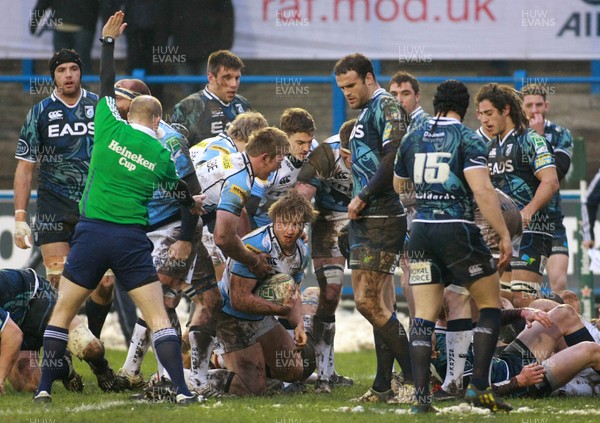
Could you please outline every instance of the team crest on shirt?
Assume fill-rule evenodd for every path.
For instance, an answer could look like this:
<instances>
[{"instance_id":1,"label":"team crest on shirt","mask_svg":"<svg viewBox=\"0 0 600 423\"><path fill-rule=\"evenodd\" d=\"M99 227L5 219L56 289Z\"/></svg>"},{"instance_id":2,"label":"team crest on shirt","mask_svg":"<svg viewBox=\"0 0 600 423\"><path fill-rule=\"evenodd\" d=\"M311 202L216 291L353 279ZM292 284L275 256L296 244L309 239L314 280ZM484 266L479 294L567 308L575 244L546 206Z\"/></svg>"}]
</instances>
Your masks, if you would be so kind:
<instances>
[{"instance_id":1,"label":"team crest on shirt","mask_svg":"<svg viewBox=\"0 0 600 423\"><path fill-rule=\"evenodd\" d=\"M94 114L94 106L90 105L85 105L84 108L85 116L90 119L93 118Z\"/></svg>"},{"instance_id":2,"label":"team crest on shirt","mask_svg":"<svg viewBox=\"0 0 600 423\"><path fill-rule=\"evenodd\" d=\"M510 155L510 154L512 150L513 145L512 144L508 144L506 150L506 156Z\"/></svg>"},{"instance_id":3,"label":"team crest on shirt","mask_svg":"<svg viewBox=\"0 0 600 423\"><path fill-rule=\"evenodd\" d=\"M235 105L237 110L237 111L239 114L244 113L244 110L242 104L237 104Z\"/></svg>"}]
</instances>

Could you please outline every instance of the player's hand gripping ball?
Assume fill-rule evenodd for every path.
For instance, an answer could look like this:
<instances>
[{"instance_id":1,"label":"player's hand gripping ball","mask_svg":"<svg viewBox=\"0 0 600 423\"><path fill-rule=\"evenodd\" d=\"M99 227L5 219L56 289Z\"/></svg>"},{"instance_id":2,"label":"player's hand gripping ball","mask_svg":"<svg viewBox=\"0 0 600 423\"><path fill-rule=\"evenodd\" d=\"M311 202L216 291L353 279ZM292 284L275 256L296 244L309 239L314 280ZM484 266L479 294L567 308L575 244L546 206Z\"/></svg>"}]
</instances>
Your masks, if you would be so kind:
<instances>
[{"instance_id":1,"label":"player's hand gripping ball","mask_svg":"<svg viewBox=\"0 0 600 423\"><path fill-rule=\"evenodd\" d=\"M295 295L296 291L296 284L293 278L288 274L282 273L278 273L273 275L269 275L262 281L258 284L253 293L264 300L280 305L283 305Z\"/></svg>"}]
</instances>

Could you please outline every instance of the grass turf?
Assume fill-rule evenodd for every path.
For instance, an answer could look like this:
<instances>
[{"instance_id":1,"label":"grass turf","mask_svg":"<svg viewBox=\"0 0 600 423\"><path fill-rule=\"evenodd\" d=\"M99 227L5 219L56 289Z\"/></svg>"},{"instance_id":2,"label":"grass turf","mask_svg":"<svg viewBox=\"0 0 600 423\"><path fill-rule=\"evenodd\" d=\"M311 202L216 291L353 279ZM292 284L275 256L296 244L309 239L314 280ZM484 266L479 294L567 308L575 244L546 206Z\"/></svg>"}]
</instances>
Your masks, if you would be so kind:
<instances>
[{"instance_id":1,"label":"grass turf","mask_svg":"<svg viewBox=\"0 0 600 423\"><path fill-rule=\"evenodd\" d=\"M498 422L513 422L528 423L600 421L600 409L597 398L554 398L538 400L526 399L512 399L508 401L516 408L512 414L483 415L470 412L462 413L456 410L459 401L439 403L435 406L443 410L443 414L416 416L406 414L407 405L367 404L358 404L348 401L363 394L369 387L375 371L375 357L372 351L336 354L336 367L341 374L354 378L355 386L338 388L330 395L319 395L312 393L312 388L305 394L262 397L234 398L222 400L210 400L206 403L183 406L168 404L143 404L131 402L128 398L131 393L104 394L97 386L95 378L85 364L76 360L75 365L84 378L85 388L82 394L67 392L59 381L53 385L53 403L46 407L34 404L30 393L16 393L9 386L6 395L0 396L0 422L56 423L71 422L137 422L144 423L173 421L182 423L203 422L267 422L271 423L350 422L430 421L434 419L440 420L482 423L482 419ZM107 357L116 370L125 359L125 351L107 351ZM143 367L144 375L148 376L156 369L153 354L148 354Z\"/></svg>"}]
</instances>

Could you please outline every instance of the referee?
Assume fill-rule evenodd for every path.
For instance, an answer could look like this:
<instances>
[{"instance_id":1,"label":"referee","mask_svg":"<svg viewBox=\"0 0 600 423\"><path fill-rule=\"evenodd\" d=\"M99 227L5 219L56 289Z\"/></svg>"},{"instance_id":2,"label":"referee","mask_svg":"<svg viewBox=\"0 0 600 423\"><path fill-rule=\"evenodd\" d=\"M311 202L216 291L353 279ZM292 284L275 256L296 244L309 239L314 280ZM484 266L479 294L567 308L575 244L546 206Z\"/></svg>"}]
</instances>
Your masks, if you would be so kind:
<instances>
[{"instance_id":1,"label":"referee","mask_svg":"<svg viewBox=\"0 0 600 423\"><path fill-rule=\"evenodd\" d=\"M101 79L110 79L110 83L102 83L101 99L98 104L95 117L95 143L86 185L80 205L81 218L76 227L71 248L60 283L58 301L44 334L44 354L42 362L42 378L34 402L51 403L50 393L53 380L61 378L68 368L64 360L54 358L63 356L67 345L69 324L83 302L96 286L97 282L108 268L112 269L118 281L131 296L154 334L154 349L176 388L171 400L184 404L204 399L189 391L184 380L179 339L169 320L162 301L162 289L151 258L152 245L146 236L145 227L148 223L147 205L157 187L161 186L197 215L202 211L200 196L192 197L185 183L179 180L169 153L157 139L156 131L162 115L162 106L156 98L142 95L132 101L127 122L121 119L116 106L113 89L115 74L114 68L101 75ZM124 12L117 11L108 21L102 31L102 60L114 47L114 40L121 35L126 26L123 22Z\"/></svg>"}]
</instances>

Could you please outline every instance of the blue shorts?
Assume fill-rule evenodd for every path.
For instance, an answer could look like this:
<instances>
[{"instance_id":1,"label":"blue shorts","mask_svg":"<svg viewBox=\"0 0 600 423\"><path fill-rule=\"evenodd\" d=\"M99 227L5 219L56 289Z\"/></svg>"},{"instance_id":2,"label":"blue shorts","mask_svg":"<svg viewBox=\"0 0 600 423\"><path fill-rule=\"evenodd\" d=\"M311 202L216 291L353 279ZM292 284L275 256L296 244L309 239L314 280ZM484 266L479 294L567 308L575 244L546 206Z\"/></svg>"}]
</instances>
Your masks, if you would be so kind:
<instances>
[{"instance_id":1,"label":"blue shorts","mask_svg":"<svg viewBox=\"0 0 600 423\"><path fill-rule=\"evenodd\" d=\"M75 225L77 224L79 217L79 210L78 203L49 191L42 189L38 189L38 195L36 217L32 227L35 245L39 246L50 243L61 242L69 242L73 234Z\"/></svg>"},{"instance_id":2,"label":"blue shorts","mask_svg":"<svg viewBox=\"0 0 600 423\"><path fill-rule=\"evenodd\" d=\"M151 254L153 249L153 245L146 235L144 228L138 225L125 225L99 220L81 218L75 229L63 275L72 282L92 291L98 284L105 272L110 268L114 272L116 279L122 286L124 290L128 291L153 282L158 281Z\"/></svg>"},{"instance_id":3,"label":"blue shorts","mask_svg":"<svg viewBox=\"0 0 600 423\"><path fill-rule=\"evenodd\" d=\"M560 220L555 222L554 230L553 232L552 247L550 255L561 254L568 256L569 254L569 250L566 229L563 223L561 215Z\"/></svg>"},{"instance_id":4,"label":"blue shorts","mask_svg":"<svg viewBox=\"0 0 600 423\"><path fill-rule=\"evenodd\" d=\"M409 261L410 271L409 284L414 285L442 283L446 286L453 284L463 287L484 277L492 275L496 272L496 265L487 246L484 241L479 228L475 224L459 222L431 223L418 222L413 221L407 254Z\"/></svg>"},{"instance_id":5,"label":"blue shorts","mask_svg":"<svg viewBox=\"0 0 600 423\"><path fill-rule=\"evenodd\" d=\"M407 228L406 215L380 218L366 216L358 220L349 220L349 241L350 249L349 268L354 269L378 272L388 274L394 274L402 250Z\"/></svg>"},{"instance_id":6,"label":"blue shorts","mask_svg":"<svg viewBox=\"0 0 600 423\"><path fill-rule=\"evenodd\" d=\"M524 270L543 275L546 266L547 260L552 250L552 235L538 232L524 231L521 240L517 257L512 256L511 265L512 271L517 270Z\"/></svg>"}]
</instances>

